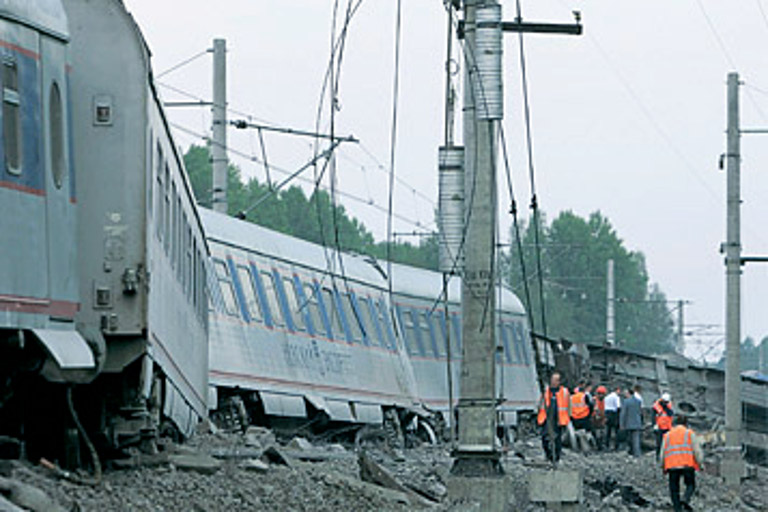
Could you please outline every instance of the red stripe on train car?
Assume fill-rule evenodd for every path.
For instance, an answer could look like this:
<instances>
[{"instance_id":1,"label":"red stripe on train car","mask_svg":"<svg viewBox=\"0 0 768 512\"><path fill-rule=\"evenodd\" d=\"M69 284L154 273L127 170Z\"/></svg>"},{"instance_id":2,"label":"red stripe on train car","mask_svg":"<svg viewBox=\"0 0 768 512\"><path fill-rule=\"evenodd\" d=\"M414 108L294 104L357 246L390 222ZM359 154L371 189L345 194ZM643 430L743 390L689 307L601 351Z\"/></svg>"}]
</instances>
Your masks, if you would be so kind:
<instances>
[{"instance_id":1,"label":"red stripe on train car","mask_svg":"<svg viewBox=\"0 0 768 512\"><path fill-rule=\"evenodd\" d=\"M22 185L14 182L4 181L0 180L0 188L5 188L29 194L40 196L46 196L45 190L33 188L26 185Z\"/></svg>"},{"instance_id":2,"label":"red stripe on train car","mask_svg":"<svg viewBox=\"0 0 768 512\"><path fill-rule=\"evenodd\" d=\"M10 311L23 313L42 314L65 318L74 318L80 307L80 303L70 301L52 300L41 298L27 297L8 295L0 295L0 311Z\"/></svg>"}]
</instances>

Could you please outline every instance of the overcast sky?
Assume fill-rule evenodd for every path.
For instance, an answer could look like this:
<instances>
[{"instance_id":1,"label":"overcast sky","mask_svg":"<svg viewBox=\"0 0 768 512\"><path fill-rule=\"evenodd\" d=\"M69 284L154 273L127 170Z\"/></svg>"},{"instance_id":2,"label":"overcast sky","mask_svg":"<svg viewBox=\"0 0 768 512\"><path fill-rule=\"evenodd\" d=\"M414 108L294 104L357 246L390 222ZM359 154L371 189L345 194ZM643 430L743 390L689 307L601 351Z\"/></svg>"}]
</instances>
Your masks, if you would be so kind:
<instances>
[{"instance_id":1,"label":"overcast sky","mask_svg":"<svg viewBox=\"0 0 768 512\"><path fill-rule=\"evenodd\" d=\"M710 356L717 356L724 327L724 264L718 249L725 236L725 173L717 170L717 161L725 146L726 74L737 70L745 84L741 89L742 127L768 127L768 0L697 0L628 2L615 0L541 0L524 2L523 15L529 21L572 22L572 10L581 10L585 36L527 36L526 40L537 186L540 205L550 218L567 209L583 216L600 209L611 221L628 248L644 252L651 280L659 283L669 298L692 301L685 309L687 330L716 335L696 335L687 340L693 353L715 344ZM228 40L228 93L230 106L257 122L310 130L315 126L321 89L329 57L333 0L125 0L151 47L156 75L210 47L214 36ZM342 204L381 239L386 233L387 176L392 121L395 1L365 0L350 24L340 79L336 133L356 135L362 143L343 145L338 162L338 188L355 197L341 197ZM443 138L446 19L441 0L403 0L402 32L395 168L399 181L395 196L396 232L431 229L437 192L437 149ZM743 249L748 255L768 255L768 201L768 136L747 135L742 139ZM516 35L505 36L505 129L518 198L522 206L529 202ZM760 339L768 334L768 268L754 265L743 272L743 335ZM307 139L264 133L268 163L292 172L313 156ZM207 100L211 93L211 56L204 55L158 81ZM264 179L264 167L247 157L262 155L257 132L230 132L230 157L246 175ZM209 130L211 116L207 109L173 109L171 120L200 136L178 131L178 143L185 148ZM514 2L502 1L506 20L514 18ZM184 99L169 88L161 88L165 100ZM329 130L327 102L319 126ZM510 199L502 189L500 211L506 211ZM502 234L508 231L509 219L502 214ZM702 331L700 324L718 324ZM340 1L340 18L347 3Z\"/></svg>"}]
</instances>

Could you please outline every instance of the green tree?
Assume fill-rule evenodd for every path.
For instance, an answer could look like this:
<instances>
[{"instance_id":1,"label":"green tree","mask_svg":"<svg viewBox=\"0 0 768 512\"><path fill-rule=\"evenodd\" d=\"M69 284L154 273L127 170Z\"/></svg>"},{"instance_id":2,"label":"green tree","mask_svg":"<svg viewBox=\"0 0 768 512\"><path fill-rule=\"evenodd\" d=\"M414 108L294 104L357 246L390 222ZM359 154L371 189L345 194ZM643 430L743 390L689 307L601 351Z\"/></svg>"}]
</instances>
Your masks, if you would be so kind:
<instances>
[{"instance_id":1,"label":"green tree","mask_svg":"<svg viewBox=\"0 0 768 512\"><path fill-rule=\"evenodd\" d=\"M748 336L742 341L740 348L740 363L741 371L754 370L760 370L761 354L760 349L768 351L768 337L763 338L759 346L752 337ZM724 352L716 366L724 370L726 361L726 356Z\"/></svg>"},{"instance_id":2,"label":"green tree","mask_svg":"<svg viewBox=\"0 0 768 512\"><path fill-rule=\"evenodd\" d=\"M616 296L616 340L621 347L648 353L671 352L673 336L671 317L666 307L666 298L658 285L650 284L642 253L627 250L607 218L595 211L586 220L569 211L561 212L548 227L544 215L539 228L541 275L540 279L536 257L534 225L527 223L521 225L522 256L530 298L530 305L526 297L520 254L515 244L504 255L502 268L514 290L532 310L535 330L542 333L545 321L548 336L590 343L600 343L605 340L607 299L606 289L607 261L613 258ZM543 288L545 318L541 315L540 284Z\"/></svg>"},{"instance_id":3,"label":"green tree","mask_svg":"<svg viewBox=\"0 0 768 512\"><path fill-rule=\"evenodd\" d=\"M383 260L387 254L387 244L383 242L376 243L373 236L359 220L349 215L343 205L334 204L328 192L317 189L308 198L300 187L294 186L276 192L253 178L244 183L239 167L228 165L228 213L233 216L247 211L245 219L271 229L326 246L339 246L342 250L372 255ZM210 208L212 192L212 166L208 147L192 145L184 156L184 161L198 204ZM437 269L437 237L433 235L421 240L417 246L407 243L393 243L390 247L392 261L432 269Z\"/></svg>"}]
</instances>

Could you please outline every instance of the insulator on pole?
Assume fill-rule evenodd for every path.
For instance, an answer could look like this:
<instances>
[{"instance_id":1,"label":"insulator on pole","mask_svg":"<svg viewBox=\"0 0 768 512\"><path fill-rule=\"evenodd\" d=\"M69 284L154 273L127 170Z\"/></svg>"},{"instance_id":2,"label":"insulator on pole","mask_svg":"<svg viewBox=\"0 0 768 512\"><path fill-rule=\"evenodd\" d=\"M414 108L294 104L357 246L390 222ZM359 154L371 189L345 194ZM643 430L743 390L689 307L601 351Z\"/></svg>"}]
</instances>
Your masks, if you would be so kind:
<instances>
[{"instance_id":1,"label":"insulator on pole","mask_svg":"<svg viewBox=\"0 0 768 512\"><path fill-rule=\"evenodd\" d=\"M478 8L476 14L476 40L474 56L474 74L473 79L474 101L477 112L477 118L481 120L498 120L503 118L503 89L501 76L503 43L501 4L490 4Z\"/></svg>"},{"instance_id":2,"label":"insulator on pole","mask_svg":"<svg viewBox=\"0 0 768 512\"><path fill-rule=\"evenodd\" d=\"M439 240L439 267L441 272L448 274L461 274L464 264L463 244L465 228L464 219L464 147L439 147L439 200L438 204Z\"/></svg>"}]
</instances>

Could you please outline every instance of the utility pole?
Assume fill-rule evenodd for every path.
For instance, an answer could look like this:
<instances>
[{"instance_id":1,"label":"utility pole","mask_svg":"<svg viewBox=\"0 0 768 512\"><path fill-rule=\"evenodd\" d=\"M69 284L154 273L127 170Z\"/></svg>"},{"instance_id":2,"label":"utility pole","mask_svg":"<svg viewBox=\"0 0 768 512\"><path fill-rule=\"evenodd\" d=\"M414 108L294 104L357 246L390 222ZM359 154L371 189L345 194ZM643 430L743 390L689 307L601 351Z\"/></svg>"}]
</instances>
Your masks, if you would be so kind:
<instances>
[{"instance_id":1,"label":"utility pole","mask_svg":"<svg viewBox=\"0 0 768 512\"><path fill-rule=\"evenodd\" d=\"M499 125L503 116L502 53L504 31L581 34L580 23L568 25L524 23L520 16L513 22L502 22L501 7L496 0L463 0L464 18L459 29L465 40L464 63L465 78L464 97L464 147L465 235L463 239L464 270L462 278L462 351L460 390L458 405L458 444L452 471L455 475L477 477L503 474L496 440L496 312L495 269L497 195L496 188L496 164L498 151Z\"/></svg>"},{"instance_id":2,"label":"utility pole","mask_svg":"<svg viewBox=\"0 0 768 512\"><path fill-rule=\"evenodd\" d=\"M464 0L465 72L464 104L465 186L467 208L465 214L464 272L462 282L462 324L463 358L461 364L460 397L458 404L458 444L453 472L465 476L488 476L501 473L500 453L496 445L496 366L495 361L496 299L495 295L496 199L496 168L498 124L503 116L501 61L502 50L501 7L495 0Z\"/></svg>"},{"instance_id":3,"label":"utility pole","mask_svg":"<svg viewBox=\"0 0 768 512\"><path fill-rule=\"evenodd\" d=\"M610 258L607 262L607 311L606 340L607 346L611 347L615 345L615 293L614 270L614 260Z\"/></svg>"},{"instance_id":4,"label":"utility pole","mask_svg":"<svg viewBox=\"0 0 768 512\"><path fill-rule=\"evenodd\" d=\"M677 349L680 354L683 354L685 346L684 337L684 306L687 302L683 300L678 300L678 310L677 333Z\"/></svg>"},{"instance_id":5,"label":"utility pole","mask_svg":"<svg viewBox=\"0 0 768 512\"><path fill-rule=\"evenodd\" d=\"M214 211L226 214L228 209L227 194L228 163L227 152L227 126L226 113L227 109L226 88L226 41L222 39L213 39L213 93L211 150L213 174L212 206Z\"/></svg>"},{"instance_id":6,"label":"utility pole","mask_svg":"<svg viewBox=\"0 0 768 512\"><path fill-rule=\"evenodd\" d=\"M740 289L741 261L740 224L740 137L739 112L739 78L737 73L729 73L727 85L727 228L725 250L726 280L726 354L725 403L726 421L725 425L726 443L722 469L726 484L732 488L739 488L743 469L743 462L741 456L741 389L740 366Z\"/></svg>"}]
</instances>

